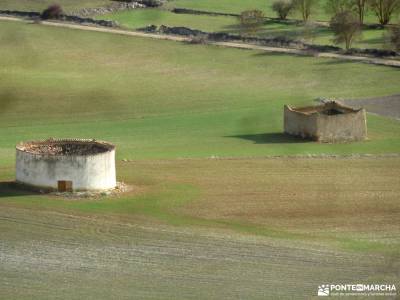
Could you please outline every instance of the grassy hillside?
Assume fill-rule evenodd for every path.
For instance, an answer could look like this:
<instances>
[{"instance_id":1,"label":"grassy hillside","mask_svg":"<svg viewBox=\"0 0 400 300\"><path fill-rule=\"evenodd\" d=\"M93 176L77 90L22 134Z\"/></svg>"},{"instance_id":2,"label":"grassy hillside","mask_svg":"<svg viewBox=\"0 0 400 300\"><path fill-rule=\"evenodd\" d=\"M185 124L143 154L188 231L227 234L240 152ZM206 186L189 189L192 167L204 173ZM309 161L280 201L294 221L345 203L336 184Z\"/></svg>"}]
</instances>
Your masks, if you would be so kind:
<instances>
[{"instance_id":1,"label":"grassy hillside","mask_svg":"<svg viewBox=\"0 0 400 300\"><path fill-rule=\"evenodd\" d=\"M369 115L369 142L331 145L305 142L289 138L282 134L282 108L285 103L296 105L311 103L317 97L353 98L378 96L399 93L399 75L398 69L309 57L299 57L205 46L179 44L172 42L133 38L7 22L2 22L1 40L4 46L0 50L0 84L2 107L0 122L1 165L12 163L14 144L21 140L51 137L91 137L107 139L118 144L118 158L241 156L253 156L322 153L375 153L398 152L400 148L399 122Z\"/></svg>"},{"instance_id":2,"label":"grassy hillside","mask_svg":"<svg viewBox=\"0 0 400 300\"><path fill-rule=\"evenodd\" d=\"M49 0L0 0L0 10L12 10L35 11L41 11L46 8L50 5L56 3L60 4L67 12L73 10L90 7L95 7L102 6L107 4L112 3L111 0L61 0L57 1Z\"/></svg>"},{"instance_id":3,"label":"grassy hillside","mask_svg":"<svg viewBox=\"0 0 400 300\"><path fill-rule=\"evenodd\" d=\"M276 15L272 10L271 6L274 1L272 0L264 1L266 0L220 0L216 1L212 0L174 0L167 3L166 7L171 8L176 7L193 9L198 10L219 12L226 13L233 13L237 14L245 10L257 9L263 11L266 16L272 17L276 17ZM325 11L326 1L324 0L319 0L312 13L311 19L323 21L328 21L331 16ZM376 16L371 12L367 12L365 20L366 22L377 23ZM301 17L298 12L293 12L290 17L300 19ZM394 15L393 21L398 20L398 16Z\"/></svg>"},{"instance_id":4,"label":"grassy hillside","mask_svg":"<svg viewBox=\"0 0 400 300\"><path fill-rule=\"evenodd\" d=\"M184 26L211 32L214 31L220 31L234 33L241 33L235 17L194 15L186 14L180 15L172 13L168 10L175 7L179 7L220 12L238 13L247 9L262 9L268 17L275 17L275 15L271 10L271 3L265 3L265 1L254 0L228 1L223 0L219 1L214 1L202 0L198 1L186 0L178 0L167 2L161 9L141 9L114 13L106 16L102 15L98 16L99 19L106 19L118 21L123 26L134 28L143 27L152 24L158 25L179 26ZM324 45L331 45L333 36L329 29L321 28L313 29L313 35L310 39L310 30L303 26L290 25L275 23L268 23L259 31L258 35L263 37L284 36L297 39L302 39L306 38L307 42ZM385 38L386 30L374 29L376 30L365 30L360 38L354 43L354 47L363 48L384 48L389 46ZM36 1L28 0L19 0L15 1L7 0L0 1L0 9L41 11L50 5L55 1L43 0ZM86 0L82 1L74 0L57 1L67 13L73 11L83 8L90 7L97 7L111 4L112 0ZM325 20L329 20L329 16L324 11L324 4L321 2L313 17L314 19ZM375 17L371 14L366 17L367 22L376 22ZM290 17L295 18L301 18L295 13Z\"/></svg>"},{"instance_id":5,"label":"grassy hillside","mask_svg":"<svg viewBox=\"0 0 400 300\"><path fill-rule=\"evenodd\" d=\"M142 299L270 299L285 298L308 299L316 295L318 285L325 283L382 282L399 284L399 194L400 158L261 158L268 155L306 154L400 153L400 122L372 115L368 115L369 141L349 144L321 144L299 140L282 134L282 107L286 102L294 105L309 104L316 97L360 98L399 93L399 69L310 57L300 57L146 39L2 21L0 25L0 248L0 299L118 299L136 297ZM117 177L132 188L129 192L117 196L80 199L34 193L18 189L10 182L14 180L15 146L18 141L50 137L75 137L105 139L117 144Z\"/></svg>"},{"instance_id":6,"label":"grassy hillside","mask_svg":"<svg viewBox=\"0 0 400 300\"><path fill-rule=\"evenodd\" d=\"M227 13L233 13L237 14L245 10L258 9L263 11L266 16L271 17L276 17L276 15L271 8L273 0L220 0L216 1L212 0L169 0L162 8L168 10L176 7L207 11ZM15 10L40 11L52 4L57 3L61 5L67 12L82 8L103 6L112 3L112 0L61 0L57 1L47 0L2 0L0 3L0 10L5 9ZM328 21L331 16L325 12L326 0L320 0L314 10L311 19L315 20ZM366 22L377 23L377 19L373 13L367 10L366 17ZM290 18L300 19L301 17L299 13L293 12L290 16ZM399 21L399 15L395 15L393 18L393 24Z\"/></svg>"}]
</instances>

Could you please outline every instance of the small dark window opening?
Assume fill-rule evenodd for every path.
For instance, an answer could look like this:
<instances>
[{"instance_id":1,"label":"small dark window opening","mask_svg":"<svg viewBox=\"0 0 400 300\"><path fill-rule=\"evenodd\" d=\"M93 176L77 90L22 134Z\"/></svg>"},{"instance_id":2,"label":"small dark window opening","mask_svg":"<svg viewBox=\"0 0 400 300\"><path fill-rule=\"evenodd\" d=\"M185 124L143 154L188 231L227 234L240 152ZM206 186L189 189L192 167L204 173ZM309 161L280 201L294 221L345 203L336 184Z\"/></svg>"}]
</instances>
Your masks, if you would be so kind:
<instances>
[{"instance_id":1,"label":"small dark window opening","mask_svg":"<svg viewBox=\"0 0 400 300\"><path fill-rule=\"evenodd\" d=\"M58 191L61 192L72 192L73 190L73 188L72 181L58 181Z\"/></svg>"}]
</instances>

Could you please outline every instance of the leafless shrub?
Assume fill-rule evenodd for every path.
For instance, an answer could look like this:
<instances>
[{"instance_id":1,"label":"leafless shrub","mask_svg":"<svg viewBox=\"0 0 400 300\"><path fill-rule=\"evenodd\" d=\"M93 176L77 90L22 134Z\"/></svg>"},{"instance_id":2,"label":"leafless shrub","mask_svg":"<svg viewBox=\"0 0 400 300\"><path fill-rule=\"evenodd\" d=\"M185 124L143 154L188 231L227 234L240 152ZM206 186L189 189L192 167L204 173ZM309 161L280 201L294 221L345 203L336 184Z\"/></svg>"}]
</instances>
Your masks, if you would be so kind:
<instances>
[{"instance_id":1,"label":"leafless shrub","mask_svg":"<svg viewBox=\"0 0 400 300\"><path fill-rule=\"evenodd\" d=\"M353 0L351 1L352 5L352 8L357 14L359 18L359 21L361 25L364 23L364 18L365 12L367 8L367 0Z\"/></svg>"},{"instance_id":2,"label":"leafless shrub","mask_svg":"<svg viewBox=\"0 0 400 300\"><path fill-rule=\"evenodd\" d=\"M285 20L293 8L293 2L288 0L277 0L273 2L272 6L272 10L276 13L279 18L280 19Z\"/></svg>"},{"instance_id":3,"label":"leafless shrub","mask_svg":"<svg viewBox=\"0 0 400 300\"><path fill-rule=\"evenodd\" d=\"M327 0L325 6L325 11L329 14L330 14L334 15L351 9L352 3L351 4L350 0Z\"/></svg>"},{"instance_id":4,"label":"leafless shrub","mask_svg":"<svg viewBox=\"0 0 400 300\"><path fill-rule=\"evenodd\" d=\"M293 0L293 2L294 8L300 12L302 16L302 18L304 22L308 21L313 11L318 4L318 0Z\"/></svg>"},{"instance_id":5,"label":"leafless shrub","mask_svg":"<svg viewBox=\"0 0 400 300\"><path fill-rule=\"evenodd\" d=\"M337 13L330 21L330 26L335 35L334 42L337 44L344 43L346 50L350 49L351 45L355 38L359 36L361 28L358 18L350 11L345 11Z\"/></svg>"},{"instance_id":6,"label":"leafless shrub","mask_svg":"<svg viewBox=\"0 0 400 300\"><path fill-rule=\"evenodd\" d=\"M264 22L264 14L262 11L258 10L248 10L242 12L239 17L240 23L240 25L242 29L245 33L252 34L256 33L263 24Z\"/></svg>"},{"instance_id":7,"label":"leafless shrub","mask_svg":"<svg viewBox=\"0 0 400 300\"><path fill-rule=\"evenodd\" d=\"M368 0L369 1L368 3L371 10L375 13L378 18L380 24L385 25L386 25L390 22L392 15L396 12L400 10L400 0Z\"/></svg>"}]
</instances>

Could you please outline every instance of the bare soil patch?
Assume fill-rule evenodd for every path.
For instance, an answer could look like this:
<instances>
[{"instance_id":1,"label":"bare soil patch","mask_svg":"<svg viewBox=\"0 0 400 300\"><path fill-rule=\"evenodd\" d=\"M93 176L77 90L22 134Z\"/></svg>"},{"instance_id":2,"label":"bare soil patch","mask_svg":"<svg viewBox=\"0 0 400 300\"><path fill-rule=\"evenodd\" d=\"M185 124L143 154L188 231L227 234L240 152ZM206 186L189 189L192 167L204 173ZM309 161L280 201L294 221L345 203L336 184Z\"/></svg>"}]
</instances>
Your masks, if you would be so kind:
<instances>
[{"instance_id":1,"label":"bare soil patch","mask_svg":"<svg viewBox=\"0 0 400 300\"><path fill-rule=\"evenodd\" d=\"M157 161L131 161L126 164L135 169L136 178L151 178L153 187L170 183L186 183L198 188L201 192L198 198L174 209L177 214L210 221L249 226L305 235L320 235L325 238L330 237L332 241L338 238L362 237L367 241L385 243L398 233L399 221L399 167L400 161L398 157L369 157L321 158L309 159L305 158L243 159L200 159Z\"/></svg>"},{"instance_id":2,"label":"bare soil patch","mask_svg":"<svg viewBox=\"0 0 400 300\"><path fill-rule=\"evenodd\" d=\"M397 283L395 270L399 260L378 256L308 247L298 242L292 243L217 233L209 233L162 226L134 226L100 218L96 219L37 211L3 207L0 214L0 227L3 232L0 245L0 299L129 299L133 295L139 299L309 299L315 295L319 284L327 282L383 282Z\"/></svg>"}]
</instances>

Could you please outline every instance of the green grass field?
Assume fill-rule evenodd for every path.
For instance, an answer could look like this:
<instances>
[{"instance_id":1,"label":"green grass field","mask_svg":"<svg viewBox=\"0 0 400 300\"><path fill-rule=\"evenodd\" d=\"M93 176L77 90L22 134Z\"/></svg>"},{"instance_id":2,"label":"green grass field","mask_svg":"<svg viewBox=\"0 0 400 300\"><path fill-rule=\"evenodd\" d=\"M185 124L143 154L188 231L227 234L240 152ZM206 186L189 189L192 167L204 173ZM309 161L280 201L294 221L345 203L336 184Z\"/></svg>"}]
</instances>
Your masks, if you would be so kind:
<instances>
[{"instance_id":1,"label":"green grass field","mask_svg":"<svg viewBox=\"0 0 400 300\"><path fill-rule=\"evenodd\" d=\"M175 0L167 3L167 7L170 8L174 7L181 8L185 8L197 10L209 11L225 13L231 13L238 14L242 12L242 11L256 9L263 11L266 16L275 17L275 14L272 10L271 6L274 1L252 0L222 0L218 1L208 0L192 1L194 0ZM315 11L315 18L320 18L324 19L325 15L323 8L322 10L323 5L322 3ZM299 17L296 13L291 17ZM325 1L319 1L323 3Z\"/></svg>"},{"instance_id":2,"label":"green grass field","mask_svg":"<svg viewBox=\"0 0 400 300\"><path fill-rule=\"evenodd\" d=\"M91 136L110 140L119 146L118 158L164 158L226 156L248 156L318 154L383 153L400 151L399 122L369 115L369 142L333 145L304 142L288 138L282 134L282 108L285 103L296 105L311 103L318 97L353 98L378 96L399 93L399 72L395 69L334 60L291 56L205 46L190 45L83 32L24 24L2 22L1 39L6 46L1 48L0 88L3 94L0 124L1 165L12 160L14 144L22 140L55 136L62 137L75 136L80 137Z\"/></svg>"},{"instance_id":3,"label":"green grass field","mask_svg":"<svg viewBox=\"0 0 400 300\"><path fill-rule=\"evenodd\" d=\"M282 116L284 103L296 105L311 104L316 97L359 98L399 94L399 69L330 59L283 55L202 45L196 45L3 21L0 25L0 275L0 299L129 299L133 296L142 299L309 299L315 296L318 285L328 283L400 283L399 196L400 157L328 158L264 158L268 156L323 154L383 154L400 152L400 122L368 114L368 141L333 145L302 141L282 134ZM95 138L116 143L118 180L127 183L133 190L119 196L74 199L19 190L11 183L14 179L15 144L21 141L50 137Z\"/></svg>"},{"instance_id":4,"label":"green grass field","mask_svg":"<svg viewBox=\"0 0 400 300\"><path fill-rule=\"evenodd\" d=\"M266 1L262 0L220 0L216 1L210 0L173 0L166 4L166 8L174 8L174 7L216 12L240 14L242 11L256 9L263 11L266 16L271 17L276 17L276 15L271 8L273 1L271 0ZM324 0L319 0L312 14L312 20L327 21L332 17L325 11L326 1ZM377 21L375 15L371 12L367 12L365 20L367 22L376 23ZM294 11L290 17L300 19L300 15ZM398 15L394 15L393 21L399 20Z\"/></svg>"},{"instance_id":5,"label":"green grass field","mask_svg":"<svg viewBox=\"0 0 400 300\"><path fill-rule=\"evenodd\" d=\"M50 5L56 3L61 5L63 9L67 12L78 9L92 7L97 7L106 5L112 3L110 0L62 0L58 1L48 0L0 0L0 10L11 10L34 11L41 11L45 9Z\"/></svg>"},{"instance_id":6,"label":"green grass field","mask_svg":"<svg viewBox=\"0 0 400 300\"><path fill-rule=\"evenodd\" d=\"M263 11L266 16L271 17L276 17L276 14L272 11L271 6L273 2L272 0L265 1L263 0L220 0L216 1L212 0L170 0L163 7L164 9L183 8L215 12L228 13L233 13L238 14L245 10L258 9ZM44 9L55 2L50 0L2 0L0 3L0 10L4 9L34 11L40 11ZM62 6L66 12L74 11L83 8L104 6L112 3L112 0L61 0L56 2ZM328 21L331 16L325 12L325 0L320 0L312 13L312 20ZM367 12L365 20L370 23L377 23L375 15L371 12ZM294 11L290 17L292 18L299 19L300 15ZM399 14L393 16L393 23L399 22Z\"/></svg>"}]
</instances>

